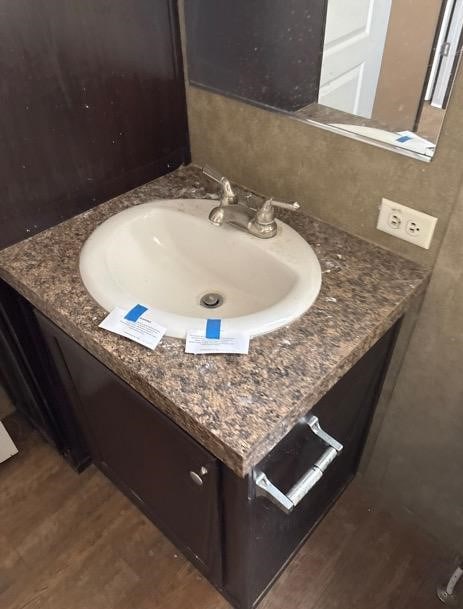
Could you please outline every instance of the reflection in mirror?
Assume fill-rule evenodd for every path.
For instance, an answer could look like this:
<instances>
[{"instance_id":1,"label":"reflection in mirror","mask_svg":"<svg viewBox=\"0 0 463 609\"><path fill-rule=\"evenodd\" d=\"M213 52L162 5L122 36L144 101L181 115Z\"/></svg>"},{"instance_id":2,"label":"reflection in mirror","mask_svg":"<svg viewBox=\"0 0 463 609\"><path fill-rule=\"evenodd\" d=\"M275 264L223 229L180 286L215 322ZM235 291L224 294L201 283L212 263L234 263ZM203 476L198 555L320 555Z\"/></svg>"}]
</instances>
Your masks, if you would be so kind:
<instances>
[{"instance_id":1,"label":"reflection in mirror","mask_svg":"<svg viewBox=\"0 0 463 609\"><path fill-rule=\"evenodd\" d=\"M185 22L190 83L259 105L293 114L298 118L356 138L368 140L429 161L434 153L456 71L462 43L463 0L233 0L185 0Z\"/></svg>"}]
</instances>

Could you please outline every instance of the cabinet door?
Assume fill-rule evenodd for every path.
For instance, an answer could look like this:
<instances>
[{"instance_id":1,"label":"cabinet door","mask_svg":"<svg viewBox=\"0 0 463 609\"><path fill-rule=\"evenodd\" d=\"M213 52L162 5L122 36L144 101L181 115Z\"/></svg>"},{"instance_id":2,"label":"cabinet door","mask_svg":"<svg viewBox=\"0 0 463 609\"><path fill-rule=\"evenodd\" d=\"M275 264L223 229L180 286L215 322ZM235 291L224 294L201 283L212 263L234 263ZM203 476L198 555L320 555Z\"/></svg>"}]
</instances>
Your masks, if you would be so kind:
<instances>
[{"instance_id":1,"label":"cabinet door","mask_svg":"<svg viewBox=\"0 0 463 609\"><path fill-rule=\"evenodd\" d=\"M146 400L86 351L40 314L36 314L64 383L72 400L76 413L83 426L94 462L191 558L213 579L218 582L220 567L218 500L218 462L213 456Z\"/></svg>"}]
</instances>

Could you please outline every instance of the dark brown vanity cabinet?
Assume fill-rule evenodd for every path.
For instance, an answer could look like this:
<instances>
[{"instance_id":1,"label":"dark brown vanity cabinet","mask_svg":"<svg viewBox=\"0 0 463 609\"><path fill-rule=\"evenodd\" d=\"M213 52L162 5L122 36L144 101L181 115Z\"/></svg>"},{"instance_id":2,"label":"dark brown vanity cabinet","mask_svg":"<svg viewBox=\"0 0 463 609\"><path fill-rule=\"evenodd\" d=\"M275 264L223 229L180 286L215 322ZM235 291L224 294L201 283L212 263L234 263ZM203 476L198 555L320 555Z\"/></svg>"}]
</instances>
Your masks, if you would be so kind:
<instances>
[{"instance_id":1,"label":"dark brown vanity cabinet","mask_svg":"<svg viewBox=\"0 0 463 609\"><path fill-rule=\"evenodd\" d=\"M151 404L41 314L34 311L71 409L80 423L94 463L196 564L216 587L239 609L249 609L256 605L300 546L355 474L368 431L396 334L396 327L382 337L257 466L246 478L239 477ZM342 450L330 464L321 478L288 514L277 502L259 492L257 481L263 473L284 497L303 479L327 450L326 441L314 434L306 421L315 414L321 427L343 445Z\"/></svg>"},{"instance_id":2,"label":"dark brown vanity cabinet","mask_svg":"<svg viewBox=\"0 0 463 609\"><path fill-rule=\"evenodd\" d=\"M327 445L314 435L302 419L258 465L251 476L243 480L238 478L228 470L224 471L223 482L225 529L234 531L224 549L224 561L228 568L225 572L224 588L238 606L251 607L257 603L306 538L331 507L355 474L361 456L396 336L398 325L381 338L334 386L308 414L317 416L321 427L343 445L342 451L328 467L318 483L307 493L289 515L265 497L256 495L256 478L259 472L264 472L269 480L284 494L300 481L327 449Z\"/></svg>"},{"instance_id":3,"label":"dark brown vanity cabinet","mask_svg":"<svg viewBox=\"0 0 463 609\"><path fill-rule=\"evenodd\" d=\"M219 461L146 400L37 311L35 313L72 406L85 434L94 463L166 533L182 551L198 565L204 573L216 582L220 581L221 565L218 488Z\"/></svg>"}]
</instances>

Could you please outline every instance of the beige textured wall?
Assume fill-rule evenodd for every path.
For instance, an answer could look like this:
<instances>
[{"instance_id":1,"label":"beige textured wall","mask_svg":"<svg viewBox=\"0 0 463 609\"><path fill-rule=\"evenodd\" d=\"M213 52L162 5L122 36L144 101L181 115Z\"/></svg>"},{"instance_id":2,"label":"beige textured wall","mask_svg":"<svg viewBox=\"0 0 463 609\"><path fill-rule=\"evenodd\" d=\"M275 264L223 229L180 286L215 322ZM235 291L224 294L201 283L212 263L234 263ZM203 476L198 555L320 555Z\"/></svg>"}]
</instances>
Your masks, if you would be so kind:
<instances>
[{"instance_id":1,"label":"beige textured wall","mask_svg":"<svg viewBox=\"0 0 463 609\"><path fill-rule=\"evenodd\" d=\"M456 204L415 329L374 449L366 471L367 478L418 517L424 526L459 552L463 552L463 283L463 189Z\"/></svg>"},{"instance_id":2,"label":"beige textured wall","mask_svg":"<svg viewBox=\"0 0 463 609\"><path fill-rule=\"evenodd\" d=\"M397 130L413 129L419 106L441 7L443 0L393 0L385 46L372 117Z\"/></svg>"},{"instance_id":3,"label":"beige textured wall","mask_svg":"<svg viewBox=\"0 0 463 609\"><path fill-rule=\"evenodd\" d=\"M288 116L258 108L188 86L189 119L193 161L198 164L209 163L234 180L256 191L282 199L298 199L308 212L344 229L431 267L435 262L457 199L463 172L463 75L460 70L448 109L435 158L428 164L320 129ZM456 475L462 467L462 398L460 364L463 354L461 339L461 287L451 295L449 277L456 281L456 269L462 266L462 250L457 251L459 225L463 226L462 210L453 218L423 310L419 316L419 302L406 321L380 406L367 452L366 475L370 482L379 486L390 499L412 511L431 532L452 542L462 530L462 491ZM382 195L437 216L439 220L431 249L427 252L375 230L378 208ZM417 317L418 322L409 350L408 341Z\"/></svg>"},{"instance_id":4,"label":"beige textured wall","mask_svg":"<svg viewBox=\"0 0 463 609\"><path fill-rule=\"evenodd\" d=\"M286 115L256 107L193 87L188 87L189 122L193 162L200 164L207 162L234 180L259 192L283 199L296 199L313 215L429 266L434 262L457 193L462 173L461 155L463 151L463 78L459 77L457 81L444 124L435 158L429 163L413 159L321 129ZM376 230L378 207L383 196L439 217L434 240L429 251L421 249Z\"/></svg>"}]
</instances>

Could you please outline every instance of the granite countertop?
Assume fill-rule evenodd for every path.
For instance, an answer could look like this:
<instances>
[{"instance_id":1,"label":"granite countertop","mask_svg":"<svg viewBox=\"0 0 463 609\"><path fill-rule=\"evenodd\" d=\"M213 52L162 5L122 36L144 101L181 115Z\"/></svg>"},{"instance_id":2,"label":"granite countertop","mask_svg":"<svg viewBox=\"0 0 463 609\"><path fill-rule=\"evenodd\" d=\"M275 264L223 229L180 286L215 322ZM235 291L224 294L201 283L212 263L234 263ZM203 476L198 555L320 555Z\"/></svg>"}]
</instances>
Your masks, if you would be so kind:
<instances>
[{"instance_id":1,"label":"granite countertop","mask_svg":"<svg viewBox=\"0 0 463 609\"><path fill-rule=\"evenodd\" d=\"M82 245L98 224L125 208L157 198L202 198L215 190L195 166L189 166L162 177L105 203L0 252L0 276L80 344L149 400L239 475L244 476L279 442L294 425L327 391L391 326L405 311L413 297L426 286L428 271L409 261L304 214L278 214L311 244L318 256L323 272L322 289L314 305L302 318L275 332L252 340L249 355L188 355L184 353L184 341L165 337L154 352L97 327L107 313L90 296L82 284L78 269L79 253Z\"/></svg>"}]
</instances>

